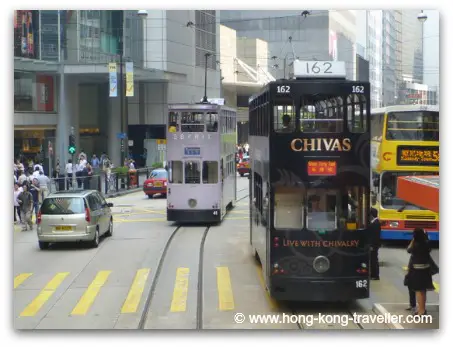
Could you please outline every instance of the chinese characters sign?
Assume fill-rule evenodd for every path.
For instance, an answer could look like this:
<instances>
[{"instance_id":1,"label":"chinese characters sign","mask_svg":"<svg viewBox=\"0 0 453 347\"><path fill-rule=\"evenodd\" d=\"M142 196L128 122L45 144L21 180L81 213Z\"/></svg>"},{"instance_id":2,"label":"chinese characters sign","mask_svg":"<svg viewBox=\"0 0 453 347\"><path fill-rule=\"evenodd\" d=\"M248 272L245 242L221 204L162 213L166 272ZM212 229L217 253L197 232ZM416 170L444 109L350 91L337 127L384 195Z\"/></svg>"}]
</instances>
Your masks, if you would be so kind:
<instances>
[{"instance_id":1,"label":"chinese characters sign","mask_svg":"<svg viewBox=\"0 0 453 347\"><path fill-rule=\"evenodd\" d=\"M309 161L307 171L308 171L308 175L313 176L313 175L318 176L335 176L337 172L337 163L334 161Z\"/></svg>"},{"instance_id":2,"label":"chinese characters sign","mask_svg":"<svg viewBox=\"0 0 453 347\"><path fill-rule=\"evenodd\" d=\"M413 146L399 146L397 150L397 164L404 166L418 165L427 166L439 166L439 147Z\"/></svg>"}]
</instances>

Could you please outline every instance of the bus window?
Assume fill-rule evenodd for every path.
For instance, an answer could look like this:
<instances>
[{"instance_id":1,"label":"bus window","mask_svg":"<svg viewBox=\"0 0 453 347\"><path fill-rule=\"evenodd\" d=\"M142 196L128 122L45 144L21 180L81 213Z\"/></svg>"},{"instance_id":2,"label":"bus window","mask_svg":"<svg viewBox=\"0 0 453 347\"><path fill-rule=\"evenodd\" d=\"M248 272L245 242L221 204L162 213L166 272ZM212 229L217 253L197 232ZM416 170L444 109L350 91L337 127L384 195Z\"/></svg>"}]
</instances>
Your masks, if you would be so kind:
<instances>
[{"instance_id":1,"label":"bus window","mask_svg":"<svg viewBox=\"0 0 453 347\"><path fill-rule=\"evenodd\" d=\"M275 189L274 216L274 225L275 229L295 229L299 230L303 228L304 214L304 189L297 188L277 187Z\"/></svg>"},{"instance_id":2,"label":"bus window","mask_svg":"<svg viewBox=\"0 0 453 347\"><path fill-rule=\"evenodd\" d=\"M172 133L175 132L179 131L179 125L180 113L176 112L169 112L168 119L168 132Z\"/></svg>"},{"instance_id":3,"label":"bus window","mask_svg":"<svg viewBox=\"0 0 453 347\"><path fill-rule=\"evenodd\" d=\"M204 161L203 164L203 172L202 170L203 182L205 184L214 184L218 183L218 162L216 161Z\"/></svg>"},{"instance_id":4,"label":"bus window","mask_svg":"<svg viewBox=\"0 0 453 347\"><path fill-rule=\"evenodd\" d=\"M183 166L181 161L170 161L168 167L169 175L169 182L171 183L178 184L182 184L183 182Z\"/></svg>"},{"instance_id":5,"label":"bus window","mask_svg":"<svg viewBox=\"0 0 453 347\"><path fill-rule=\"evenodd\" d=\"M295 109L294 105L280 105L278 106L274 106L274 130L279 133L287 133L295 131Z\"/></svg>"},{"instance_id":6,"label":"bus window","mask_svg":"<svg viewBox=\"0 0 453 347\"><path fill-rule=\"evenodd\" d=\"M182 113L181 122L181 128L182 132L204 132L204 113L192 112L193 113L188 112L184 112Z\"/></svg>"},{"instance_id":7,"label":"bus window","mask_svg":"<svg viewBox=\"0 0 453 347\"><path fill-rule=\"evenodd\" d=\"M338 133L343 131L343 111L342 109L343 101L341 97L334 97L319 96L310 99L306 98L302 99L300 110L300 128L302 132L313 133L313 132L334 133Z\"/></svg>"},{"instance_id":8,"label":"bus window","mask_svg":"<svg viewBox=\"0 0 453 347\"><path fill-rule=\"evenodd\" d=\"M386 140L392 140L419 141L439 141L439 112L419 111L414 112L393 112L387 115L387 123Z\"/></svg>"},{"instance_id":9,"label":"bus window","mask_svg":"<svg viewBox=\"0 0 453 347\"><path fill-rule=\"evenodd\" d=\"M185 164L185 183L188 184L199 184L200 182L200 165L199 161L186 161Z\"/></svg>"},{"instance_id":10,"label":"bus window","mask_svg":"<svg viewBox=\"0 0 453 347\"><path fill-rule=\"evenodd\" d=\"M396 195L397 189L397 178L400 176L408 176L439 175L435 172L384 172L381 177L381 203L382 207L389 209L395 209L397 210L401 208L405 210L424 210L424 208L413 205L407 203L403 200L399 199Z\"/></svg>"},{"instance_id":11,"label":"bus window","mask_svg":"<svg viewBox=\"0 0 453 347\"><path fill-rule=\"evenodd\" d=\"M218 114L214 112L208 112L205 119L206 127L207 132L217 132L218 130Z\"/></svg>"}]
</instances>

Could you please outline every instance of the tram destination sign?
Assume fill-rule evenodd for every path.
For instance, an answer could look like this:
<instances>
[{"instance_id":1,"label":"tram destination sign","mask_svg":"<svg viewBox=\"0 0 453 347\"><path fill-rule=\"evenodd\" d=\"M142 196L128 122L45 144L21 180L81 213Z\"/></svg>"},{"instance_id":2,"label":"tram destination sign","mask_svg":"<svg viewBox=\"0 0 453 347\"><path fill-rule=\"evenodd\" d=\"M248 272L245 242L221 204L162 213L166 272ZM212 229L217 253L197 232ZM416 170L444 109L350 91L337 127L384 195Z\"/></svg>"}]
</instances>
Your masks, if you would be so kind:
<instances>
[{"instance_id":1,"label":"tram destination sign","mask_svg":"<svg viewBox=\"0 0 453 347\"><path fill-rule=\"evenodd\" d=\"M337 173L337 165L336 161L308 161L307 168L307 172L309 176L335 176Z\"/></svg>"},{"instance_id":2,"label":"tram destination sign","mask_svg":"<svg viewBox=\"0 0 453 347\"><path fill-rule=\"evenodd\" d=\"M201 154L201 152L200 147L185 147L184 150L184 156L200 156Z\"/></svg>"},{"instance_id":3,"label":"tram destination sign","mask_svg":"<svg viewBox=\"0 0 453 347\"><path fill-rule=\"evenodd\" d=\"M299 78L346 78L346 73L345 62L341 61L305 61L295 60L293 65L294 69L294 77Z\"/></svg>"},{"instance_id":4,"label":"tram destination sign","mask_svg":"<svg viewBox=\"0 0 453 347\"><path fill-rule=\"evenodd\" d=\"M398 146L397 151L397 164L403 166L439 166L439 147L435 146Z\"/></svg>"}]
</instances>

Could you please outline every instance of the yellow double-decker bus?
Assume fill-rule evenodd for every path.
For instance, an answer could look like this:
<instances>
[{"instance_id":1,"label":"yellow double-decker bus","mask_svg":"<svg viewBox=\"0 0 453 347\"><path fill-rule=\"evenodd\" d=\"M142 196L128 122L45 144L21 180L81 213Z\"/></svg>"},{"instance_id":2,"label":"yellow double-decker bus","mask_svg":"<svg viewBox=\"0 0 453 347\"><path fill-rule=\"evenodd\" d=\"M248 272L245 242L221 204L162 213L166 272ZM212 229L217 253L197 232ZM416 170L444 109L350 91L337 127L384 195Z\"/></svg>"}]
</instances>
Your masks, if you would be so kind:
<instances>
[{"instance_id":1,"label":"yellow double-decker bus","mask_svg":"<svg viewBox=\"0 0 453 347\"><path fill-rule=\"evenodd\" d=\"M414 227L420 227L426 230L431 240L439 240L439 218L438 214L402 200L397 197L397 177L402 176L410 176L439 175L439 107L427 105L396 105L372 110L371 125L372 204L378 211L382 225L381 240L411 240Z\"/></svg>"}]
</instances>

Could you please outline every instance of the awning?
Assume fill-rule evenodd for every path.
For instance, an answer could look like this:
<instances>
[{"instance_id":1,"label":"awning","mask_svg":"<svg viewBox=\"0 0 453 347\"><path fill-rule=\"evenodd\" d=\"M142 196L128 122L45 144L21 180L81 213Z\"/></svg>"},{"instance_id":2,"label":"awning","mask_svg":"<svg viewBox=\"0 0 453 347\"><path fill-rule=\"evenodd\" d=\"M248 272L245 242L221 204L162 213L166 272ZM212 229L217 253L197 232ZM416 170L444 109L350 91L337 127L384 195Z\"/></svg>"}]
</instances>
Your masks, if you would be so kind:
<instances>
[{"instance_id":1,"label":"awning","mask_svg":"<svg viewBox=\"0 0 453 347\"><path fill-rule=\"evenodd\" d=\"M414 205L419 206L437 213L439 213L439 190L440 176L406 176L404 177L398 177L397 188L397 197L405 201Z\"/></svg>"}]
</instances>

